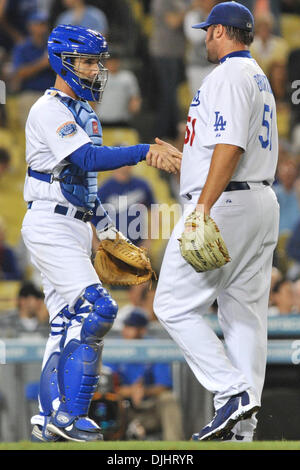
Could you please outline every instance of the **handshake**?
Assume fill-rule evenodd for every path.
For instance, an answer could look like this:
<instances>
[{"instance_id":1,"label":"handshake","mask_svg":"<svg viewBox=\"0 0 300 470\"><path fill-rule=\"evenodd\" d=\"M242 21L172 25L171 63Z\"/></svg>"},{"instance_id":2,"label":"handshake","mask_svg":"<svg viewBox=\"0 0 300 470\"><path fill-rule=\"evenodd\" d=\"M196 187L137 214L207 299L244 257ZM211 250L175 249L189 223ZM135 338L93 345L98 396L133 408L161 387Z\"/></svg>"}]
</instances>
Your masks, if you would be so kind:
<instances>
[{"instance_id":1,"label":"handshake","mask_svg":"<svg viewBox=\"0 0 300 470\"><path fill-rule=\"evenodd\" d=\"M182 153L178 149L172 145L158 138L155 139L156 144L150 144L150 148L146 156L146 161L149 166L163 170L167 172L176 174L180 170L182 157Z\"/></svg>"}]
</instances>

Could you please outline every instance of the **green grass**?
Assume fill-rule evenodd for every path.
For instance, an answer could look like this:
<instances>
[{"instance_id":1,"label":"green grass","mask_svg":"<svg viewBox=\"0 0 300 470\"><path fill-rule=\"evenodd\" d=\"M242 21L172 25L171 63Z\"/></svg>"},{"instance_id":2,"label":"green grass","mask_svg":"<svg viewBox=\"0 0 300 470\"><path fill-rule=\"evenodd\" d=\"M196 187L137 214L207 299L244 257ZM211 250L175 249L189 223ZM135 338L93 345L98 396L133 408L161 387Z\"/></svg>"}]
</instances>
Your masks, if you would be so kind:
<instances>
[{"instance_id":1,"label":"green grass","mask_svg":"<svg viewBox=\"0 0 300 470\"><path fill-rule=\"evenodd\" d=\"M73 442L51 443L33 443L26 441L11 443L0 443L0 451L7 450L94 450L110 450L114 451L121 450L184 450L200 451L211 450L264 450L300 450L300 441L260 441L248 443L214 442L199 442L183 441L177 442L155 441L110 441L95 443L77 443Z\"/></svg>"}]
</instances>

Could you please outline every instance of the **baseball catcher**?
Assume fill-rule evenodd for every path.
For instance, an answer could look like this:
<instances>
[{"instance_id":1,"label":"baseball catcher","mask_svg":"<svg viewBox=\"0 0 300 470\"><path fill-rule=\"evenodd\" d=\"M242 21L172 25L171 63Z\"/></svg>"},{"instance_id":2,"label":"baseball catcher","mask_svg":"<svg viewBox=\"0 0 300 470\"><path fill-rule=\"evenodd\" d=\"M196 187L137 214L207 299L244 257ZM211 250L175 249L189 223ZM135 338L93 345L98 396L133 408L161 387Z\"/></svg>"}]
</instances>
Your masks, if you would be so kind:
<instances>
[{"instance_id":1,"label":"baseball catcher","mask_svg":"<svg viewBox=\"0 0 300 470\"><path fill-rule=\"evenodd\" d=\"M90 222L96 227L98 223L96 214L100 203L97 196L97 173L135 164L145 160L148 165L170 172L176 172L180 169L181 153L165 144L141 144L125 147L109 147L103 145L101 122L89 102L100 102L106 84L108 73L104 63L109 54L106 40L99 32L79 26L59 25L51 33L48 40L49 65L56 73L55 84L31 107L26 126L26 161L28 165L24 188L24 197L28 207L22 226L22 236L31 256L32 262L42 275L45 300L50 319L50 333L44 353L39 392L39 414L32 417L32 440L39 442L55 442L62 439L80 442L101 440L103 436L97 423L89 418L88 414L91 401L98 383L103 345L103 339L112 327L118 310L118 305L101 283L106 281L112 284L129 285L149 279L152 275L151 265L145 253L129 244L112 226L100 236L101 244L96 259L96 266L100 266L100 281L91 260L93 230ZM126 271L124 267L133 262L132 267Z\"/></svg>"}]
</instances>

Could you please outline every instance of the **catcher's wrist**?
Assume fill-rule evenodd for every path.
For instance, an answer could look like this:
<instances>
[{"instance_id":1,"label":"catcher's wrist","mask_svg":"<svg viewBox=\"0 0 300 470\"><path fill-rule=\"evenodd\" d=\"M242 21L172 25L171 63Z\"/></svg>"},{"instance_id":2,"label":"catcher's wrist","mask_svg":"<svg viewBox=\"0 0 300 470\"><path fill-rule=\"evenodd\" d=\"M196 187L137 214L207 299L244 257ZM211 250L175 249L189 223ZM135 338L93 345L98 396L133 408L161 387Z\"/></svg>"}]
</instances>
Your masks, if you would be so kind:
<instances>
[{"instance_id":1,"label":"catcher's wrist","mask_svg":"<svg viewBox=\"0 0 300 470\"><path fill-rule=\"evenodd\" d=\"M115 239L118 232L116 228L113 224L109 224L104 227L104 228L100 230L96 229L96 232L98 237L100 241L107 239Z\"/></svg>"},{"instance_id":2,"label":"catcher's wrist","mask_svg":"<svg viewBox=\"0 0 300 470\"><path fill-rule=\"evenodd\" d=\"M131 244L130 240L129 240L119 231L117 229L113 224L108 224L104 229L100 230L96 230L98 238L99 238L100 242L104 240L118 240L123 239L121 240L126 240L127 243Z\"/></svg>"}]
</instances>

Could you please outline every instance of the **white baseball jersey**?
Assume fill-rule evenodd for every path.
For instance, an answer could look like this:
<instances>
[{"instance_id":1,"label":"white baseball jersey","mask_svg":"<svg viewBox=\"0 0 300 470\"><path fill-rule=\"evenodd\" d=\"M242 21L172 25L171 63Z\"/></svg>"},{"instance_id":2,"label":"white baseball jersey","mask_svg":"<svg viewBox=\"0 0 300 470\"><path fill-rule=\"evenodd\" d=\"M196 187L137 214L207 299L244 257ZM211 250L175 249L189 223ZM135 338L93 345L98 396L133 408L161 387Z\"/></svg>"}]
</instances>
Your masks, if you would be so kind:
<instances>
[{"instance_id":1,"label":"white baseball jersey","mask_svg":"<svg viewBox=\"0 0 300 470\"><path fill-rule=\"evenodd\" d=\"M273 182L277 163L278 145L275 100L266 76L255 60L249 57L229 57L208 75L192 101L188 115L182 164L180 190L182 196L188 193L199 192L203 187L207 177L214 148L216 144L229 144L241 147L244 151L232 180L237 181L260 182L264 181Z\"/></svg>"},{"instance_id":2,"label":"white baseball jersey","mask_svg":"<svg viewBox=\"0 0 300 470\"><path fill-rule=\"evenodd\" d=\"M85 131L75 122L74 117L70 110L55 97L53 91L47 90L43 96L32 106L26 124L26 163L34 170L49 173L53 172L56 177L67 163L62 161L77 149L91 140ZM24 191L24 201L46 200L65 204L69 204L62 194L60 187L60 183L55 181L51 185L27 175L25 180ZM60 96L68 96L61 92L60 92Z\"/></svg>"}]
</instances>

